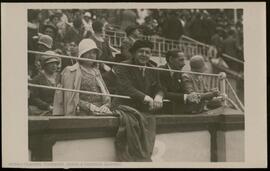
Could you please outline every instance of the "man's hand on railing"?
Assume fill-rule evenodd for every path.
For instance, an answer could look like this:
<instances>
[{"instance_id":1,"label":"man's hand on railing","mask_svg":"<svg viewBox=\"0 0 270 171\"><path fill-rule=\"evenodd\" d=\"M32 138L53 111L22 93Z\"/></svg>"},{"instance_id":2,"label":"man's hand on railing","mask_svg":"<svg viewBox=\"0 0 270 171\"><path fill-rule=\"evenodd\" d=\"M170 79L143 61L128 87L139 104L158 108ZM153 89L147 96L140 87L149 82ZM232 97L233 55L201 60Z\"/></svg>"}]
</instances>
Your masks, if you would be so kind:
<instances>
[{"instance_id":1,"label":"man's hand on railing","mask_svg":"<svg viewBox=\"0 0 270 171\"><path fill-rule=\"evenodd\" d=\"M154 109L154 102L153 98L149 96L145 96L144 99L144 103L147 104L148 104L149 108L150 111Z\"/></svg>"},{"instance_id":2,"label":"man's hand on railing","mask_svg":"<svg viewBox=\"0 0 270 171\"><path fill-rule=\"evenodd\" d=\"M154 109L158 109L162 108L163 104L163 97L159 95L156 95L154 99L153 104Z\"/></svg>"}]
</instances>

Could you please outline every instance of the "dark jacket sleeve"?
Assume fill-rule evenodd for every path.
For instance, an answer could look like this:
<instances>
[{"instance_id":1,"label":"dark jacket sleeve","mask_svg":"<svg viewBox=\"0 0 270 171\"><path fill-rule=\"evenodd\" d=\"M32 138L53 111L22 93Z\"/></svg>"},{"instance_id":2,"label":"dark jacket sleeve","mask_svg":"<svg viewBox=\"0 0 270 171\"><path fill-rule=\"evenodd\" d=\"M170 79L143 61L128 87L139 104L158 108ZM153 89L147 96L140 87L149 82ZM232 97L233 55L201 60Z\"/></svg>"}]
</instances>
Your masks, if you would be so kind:
<instances>
[{"instance_id":1,"label":"dark jacket sleeve","mask_svg":"<svg viewBox=\"0 0 270 171\"><path fill-rule=\"evenodd\" d=\"M122 66L118 66L114 68L115 73L117 77L117 82L119 87L118 88L123 95L125 95L129 96L134 99L141 101L143 101L146 94L145 94L134 87L132 81L130 79L130 73L128 67Z\"/></svg>"},{"instance_id":2,"label":"dark jacket sleeve","mask_svg":"<svg viewBox=\"0 0 270 171\"><path fill-rule=\"evenodd\" d=\"M44 110L48 110L49 106L51 105L41 99L40 96L40 88L34 87L31 88L30 100L32 105L36 106L41 109ZM31 82L31 83L36 84L41 84L42 78L40 75L37 75Z\"/></svg>"},{"instance_id":3,"label":"dark jacket sleeve","mask_svg":"<svg viewBox=\"0 0 270 171\"><path fill-rule=\"evenodd\" d=\"M165 98L170 100L180 102L178 103L183 103L184 101L184 94L182 93L174 92L169 90L168 87L171 86L169 85L174 83L171 83L169 79L168 79L170 76L168 71L160 71L159 74L160 82L162 86L165 93Z\"/></svg>"}]
</instances>

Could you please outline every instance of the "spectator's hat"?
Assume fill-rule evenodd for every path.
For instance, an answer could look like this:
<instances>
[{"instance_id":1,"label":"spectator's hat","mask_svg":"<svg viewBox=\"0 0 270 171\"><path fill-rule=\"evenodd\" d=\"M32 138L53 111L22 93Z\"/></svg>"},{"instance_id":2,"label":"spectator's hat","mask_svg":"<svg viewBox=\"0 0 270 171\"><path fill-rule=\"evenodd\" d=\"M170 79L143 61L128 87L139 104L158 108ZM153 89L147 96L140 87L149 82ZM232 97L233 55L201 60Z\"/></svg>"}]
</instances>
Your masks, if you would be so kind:
<instances>
[{"instance_id":1,"label":"spectator's hat","mask_svg":"<svg viewBox=\"0 0 270 171\"><path fill-rule=\"evenodd\" d=\"M60 63L60 59L56 56L54 55L58 55L53 51L46 51L44 55L41 56L41 66L44 67L44 65L49 63L56 62L59 64Z\"/></svg>"},{"instance_id":2,"label":"spectator's hat","mask_svg":"<svg viewBox=\"0 0 270 171\"><path fill-rule=\"evenodd\" d=\"M87 17L91 17L91 13L89 12L85 12L84 16Z\"/></svg>"},{"instance_id":3,"label":"spectator's hat","mask_svg":"<svg viewBox=\"0 0 270 171\"><path fill-rule=\"evenodd\" d=\"M153 47L153 46L152 42L151 42L147 40L137 40L129 50L132 54L133 53L137 51L138 49L146 47L152 49Z\"/></svg>"},{"instance_id":4,"label":"spectator's hat","mask_svg":"<svg viewBox=\"0 0 270 171\"><path fill-rule=\"evenodd\" d=\"M48 35L40 35L38 42L38 44L41 44L45 46L50 49L52 48L53 43L53 39Z\"/></svg>"},{"instance_id":5,"label":"spectator's hat","mask_svg":"<svg viewBox=\"0 0 270 171\"><path fill-rule=\"evenodd\" d=\"M136 26L128 26L125 30L125 31L127 35L128 36L133 33L137 28L138 30L138 27Z\"/></svg>"},{"instance_id":6,"label":"spectator's hat","mask_svg":"<svg viewBox=\"0 0 270 171\"><path fill-rule=\"evenodd\" d=\"M194 56L190 59L190 63L191 71L198 72L204 72L206 70L206 66L204 60L204 58L200 55L196 55Z\"/></svg>"},{"instance_id":7,"label":"spectator's hat","mask_svg":"<svg viewBox=\"0 0 270 171\"><path fill-rule=\"evenodd\" d=\"M98 48L97 47L95 42L91 39L83 39L79 44L78 50L79 48L79 54L78 56L80 59L81 55L82 55L87 52L93 49L95 49L97 52L99 57L101 55L102 51Z\"/></svg>"}]
</instances>

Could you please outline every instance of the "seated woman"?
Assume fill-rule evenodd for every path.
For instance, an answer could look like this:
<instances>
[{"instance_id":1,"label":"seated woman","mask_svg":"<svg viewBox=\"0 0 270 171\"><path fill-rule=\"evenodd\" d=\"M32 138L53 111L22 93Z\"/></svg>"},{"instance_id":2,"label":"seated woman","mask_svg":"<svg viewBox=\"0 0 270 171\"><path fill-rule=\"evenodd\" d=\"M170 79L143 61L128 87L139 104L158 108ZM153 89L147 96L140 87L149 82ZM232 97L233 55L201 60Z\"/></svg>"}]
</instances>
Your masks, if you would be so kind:
<instances>
[{"instance_id":1,"label":"seated woman","mask_svg":"<svg viewBox=\"0 0 270 171\"><path fill-rule=\"evenodd\" d=\"M188 103L186 109L188 113L200 113L204 111L217 108L221 106L222 105L223 97L220 96L220 92L216 89L210 89L206 82L205 78L201 75L195 75L191 74L191 75L185 73L185 74L182 75L184 81L187 82L191 83L191 85L189 84L188 86L184 85L185 89L187 93L196 93L197 95L195 99L193 100L197 103ZM204 73L206 69L206 65L202 56L198 55L194 55L190 60L190 67L192 72L197 72Z\"/></svg>"},{"instance_id":2,"label":"seated woman","mask_svg":"<svg viewBox=\"0 0 270 171\"><path fill-rule=\"evenodd\" d=\"M86 94L68 91L56 91L55 95L53 115L75 115L108 114L112 113L110 109L111 101L110 97L105 95ZM110 94L106 86L98 68L98 64L95 62L79 60L77 63L71 66L67 66L63 71L61 75L61 82L62 88L80 90L87 91L96 92L104 94ZM101 55L101 51L97 48L96 44L93 40L89 39L83 39L79 44L79 53L78 58L91 59L97 59Z\"/></svg>"},{"instance_id":3,"label":"seated woman","mask_svg":"<svg viewBox=\"0 0 270 171\"><path fill-rule=\"evenodd\" d=\"M46 55L42 55L40 61L41 59L41 65L42 69L40 73L37 75L31 80L29 80L30 83L48 86L51 86L56 87L59 81L59 74L57 71L60 60L55 56L54 56L56 53L52 51L45 51ZM30 115L51 114L53 107L54 90L42 88L41 88L34 87L30 88L30 97L29 101L30 107L30 112L29 110Z\"/></svg>"}]
</instances>

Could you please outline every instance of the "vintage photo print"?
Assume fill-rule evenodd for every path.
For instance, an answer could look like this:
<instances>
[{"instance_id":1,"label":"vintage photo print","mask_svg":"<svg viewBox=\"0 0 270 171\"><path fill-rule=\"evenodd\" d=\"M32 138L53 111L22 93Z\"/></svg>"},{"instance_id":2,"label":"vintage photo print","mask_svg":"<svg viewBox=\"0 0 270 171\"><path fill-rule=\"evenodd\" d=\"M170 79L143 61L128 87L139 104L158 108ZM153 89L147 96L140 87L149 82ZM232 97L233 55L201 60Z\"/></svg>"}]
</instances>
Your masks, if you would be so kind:
<instances>
[{"instance_id":1,"label":"vintage photo print","mask_svg":"<svg viewBox=\"0 0 270 171\"><path fill-rule=\"evenodd\" d=\"M2 136L3 140L2 151L4 167L31 168L65 168L156 167L199 168L258 167L266 167L267 142L266 133L266 20L265 3L234 3L230 2L218 3L206 3L26 3L2 4L2 37L3 95Z\"/></svg>"}]
</instances>

